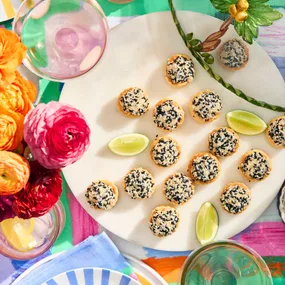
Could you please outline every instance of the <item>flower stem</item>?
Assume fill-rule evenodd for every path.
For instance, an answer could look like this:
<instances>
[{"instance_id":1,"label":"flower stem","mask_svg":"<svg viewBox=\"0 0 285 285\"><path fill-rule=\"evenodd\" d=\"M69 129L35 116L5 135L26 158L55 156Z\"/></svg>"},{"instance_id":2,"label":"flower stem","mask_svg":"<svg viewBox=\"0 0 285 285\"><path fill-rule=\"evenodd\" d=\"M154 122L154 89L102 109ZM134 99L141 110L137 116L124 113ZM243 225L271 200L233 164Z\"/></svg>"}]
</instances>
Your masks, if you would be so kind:
<instances>
[{"instance_id":1,"label":"flower stem","mask_svg":"<svg viewBox=\"0 0 285 285\"><path fill-rule=\"evenodd\" d=\"M247 95L242 91L236 88L231 84L225 81L221 76L214 72L210 66L206 63L200 53L194 50L190 43L187 40L185 32L183 30L176 14L176 11L173 4L173 0L168 0L173 19L178 31L184 42L187 47L194 57L202 66L208 73L209 75L217 81L223 86L230 91L239 97L254 105L274 111L281 112L285 112L285 107L269 104L269 103L257 100L254 98ZM228 17L227 21L231 21Z\"/></svg>"}]
</instances>

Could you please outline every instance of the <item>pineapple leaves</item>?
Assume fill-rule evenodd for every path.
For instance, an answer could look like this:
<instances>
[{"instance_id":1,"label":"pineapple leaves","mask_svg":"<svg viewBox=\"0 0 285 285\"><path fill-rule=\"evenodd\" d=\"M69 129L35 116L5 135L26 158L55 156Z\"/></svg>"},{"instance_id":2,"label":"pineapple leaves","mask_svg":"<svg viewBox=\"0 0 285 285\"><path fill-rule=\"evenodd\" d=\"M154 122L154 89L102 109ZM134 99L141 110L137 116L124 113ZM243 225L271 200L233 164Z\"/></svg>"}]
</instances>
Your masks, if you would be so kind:
<instances>
[{"instance_id":1,"label":"pineapple leaves","mask_svg":"<svg viewBox=\"0 0 285 285\"><path fill-rule=\"evenodd\" d=\"M241 36L244 40L250 44L252 44L254 38L258 38L258 26L269 26L274 23L272 22L282 18L282 14L265 3L270 0L248 0L249 6L246 12L248 16L242 23L235 21L234 25L235 29L239 36ZM229 13L229 7L233 4L237 4L238 0L210 0L213 6L222 13Z\"/></svg>"},{"instance_id":2,"label":"pineapple leaves","mask_svg":"<svg viewBox=\"0 0 285 285\"><path fill-rule=\"evenodd\" d=\"M234 25L237 32L243 39L250 44L252 44L254 38L258 38L258 26L268 26L272 25L275 20L282 18L282 14L278 11L272 8L268 5L264 4L265 0L249 0L249 7L247 11L248 15L247 19L243 23L239 23L235 21Z\"/></svg>"}]
</instances>

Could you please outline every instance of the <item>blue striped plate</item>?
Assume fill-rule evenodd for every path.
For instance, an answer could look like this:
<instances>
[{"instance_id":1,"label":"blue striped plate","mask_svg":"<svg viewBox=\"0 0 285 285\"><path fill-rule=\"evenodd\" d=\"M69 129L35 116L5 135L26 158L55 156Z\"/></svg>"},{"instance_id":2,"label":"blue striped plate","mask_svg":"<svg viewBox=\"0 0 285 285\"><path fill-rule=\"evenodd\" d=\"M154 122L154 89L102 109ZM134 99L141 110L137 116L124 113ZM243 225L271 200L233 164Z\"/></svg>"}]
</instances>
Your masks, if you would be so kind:
<instances>
[{"instance_id":1,"label":"blue striped plate","mask_svg":"<svg viewBox=\"0 0 285 285\"><path fill-rule=\"evenodd\" d=\"M140 285L140 283L121 273L113 271L108 269L92 268L80 268L82 269L77 269L65 272L58 275L49 280L41 285Z\"/></svg>"}]
</instances>

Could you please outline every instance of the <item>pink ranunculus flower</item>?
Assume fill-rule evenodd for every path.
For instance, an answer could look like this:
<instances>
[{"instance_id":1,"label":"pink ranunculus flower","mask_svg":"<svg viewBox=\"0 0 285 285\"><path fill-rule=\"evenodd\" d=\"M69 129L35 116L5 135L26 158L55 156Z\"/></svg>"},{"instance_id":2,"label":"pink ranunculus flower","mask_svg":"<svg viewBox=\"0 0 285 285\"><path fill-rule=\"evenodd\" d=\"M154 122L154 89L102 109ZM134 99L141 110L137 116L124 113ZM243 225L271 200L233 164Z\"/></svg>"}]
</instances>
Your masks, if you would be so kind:
<instances>
[{"instance_id":1,"label":"pink ranunculus flower","mask_svg":"<svg viewBox=\"0 0 285 285\"><path fill-rule=\"evenodd\" d=\"M90 142L90 130L84 117L80 111L68 105L53 101L52 101L47 104L40 104L29 112L25 118L24 127L24 138L30 149L35 159L44 167L50 169L55 169L64 167L73 163L80 159L89 146Z\"/></svg>"}]
</instances>

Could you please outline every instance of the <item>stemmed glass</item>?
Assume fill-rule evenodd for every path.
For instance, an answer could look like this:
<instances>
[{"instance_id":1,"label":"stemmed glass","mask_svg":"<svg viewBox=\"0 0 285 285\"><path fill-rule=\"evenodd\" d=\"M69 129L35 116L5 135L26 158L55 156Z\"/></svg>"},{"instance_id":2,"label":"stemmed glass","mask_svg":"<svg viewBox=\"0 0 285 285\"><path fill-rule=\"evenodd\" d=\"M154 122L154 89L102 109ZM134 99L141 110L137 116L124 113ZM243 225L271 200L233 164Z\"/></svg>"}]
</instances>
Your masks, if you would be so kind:
<instances>
[{"instance_id":1,"label":"stemmed glass","mask_svg":"<svg viewBox=\"0 0 285 285\"><path fill-rule=\"evenodd\" d=\"M105 15L98 3L94 0L38 0L32 1L26 0L19 9L13 23L13 29L18 35L27 48L27 55L23 62L27 68L39 76L50 80L61 81L77 77L85 73L95 66L103 54L107 40L108 27Z\"/></svg>"},{"instance_id":2,"label":"stemmed glass","mask_svg":"<svg viewBox=\"0 0 285 285\"><path fill-rule=\"evenodd\" d=\"M266 264L263 260L256 252L249 248L233 241L221 241L208 244L193 252L188 258L185 263L181 277L181 285L246 285L250 284L255 285L273 285L270 271Z\"/></svg>"}]
</instances>

